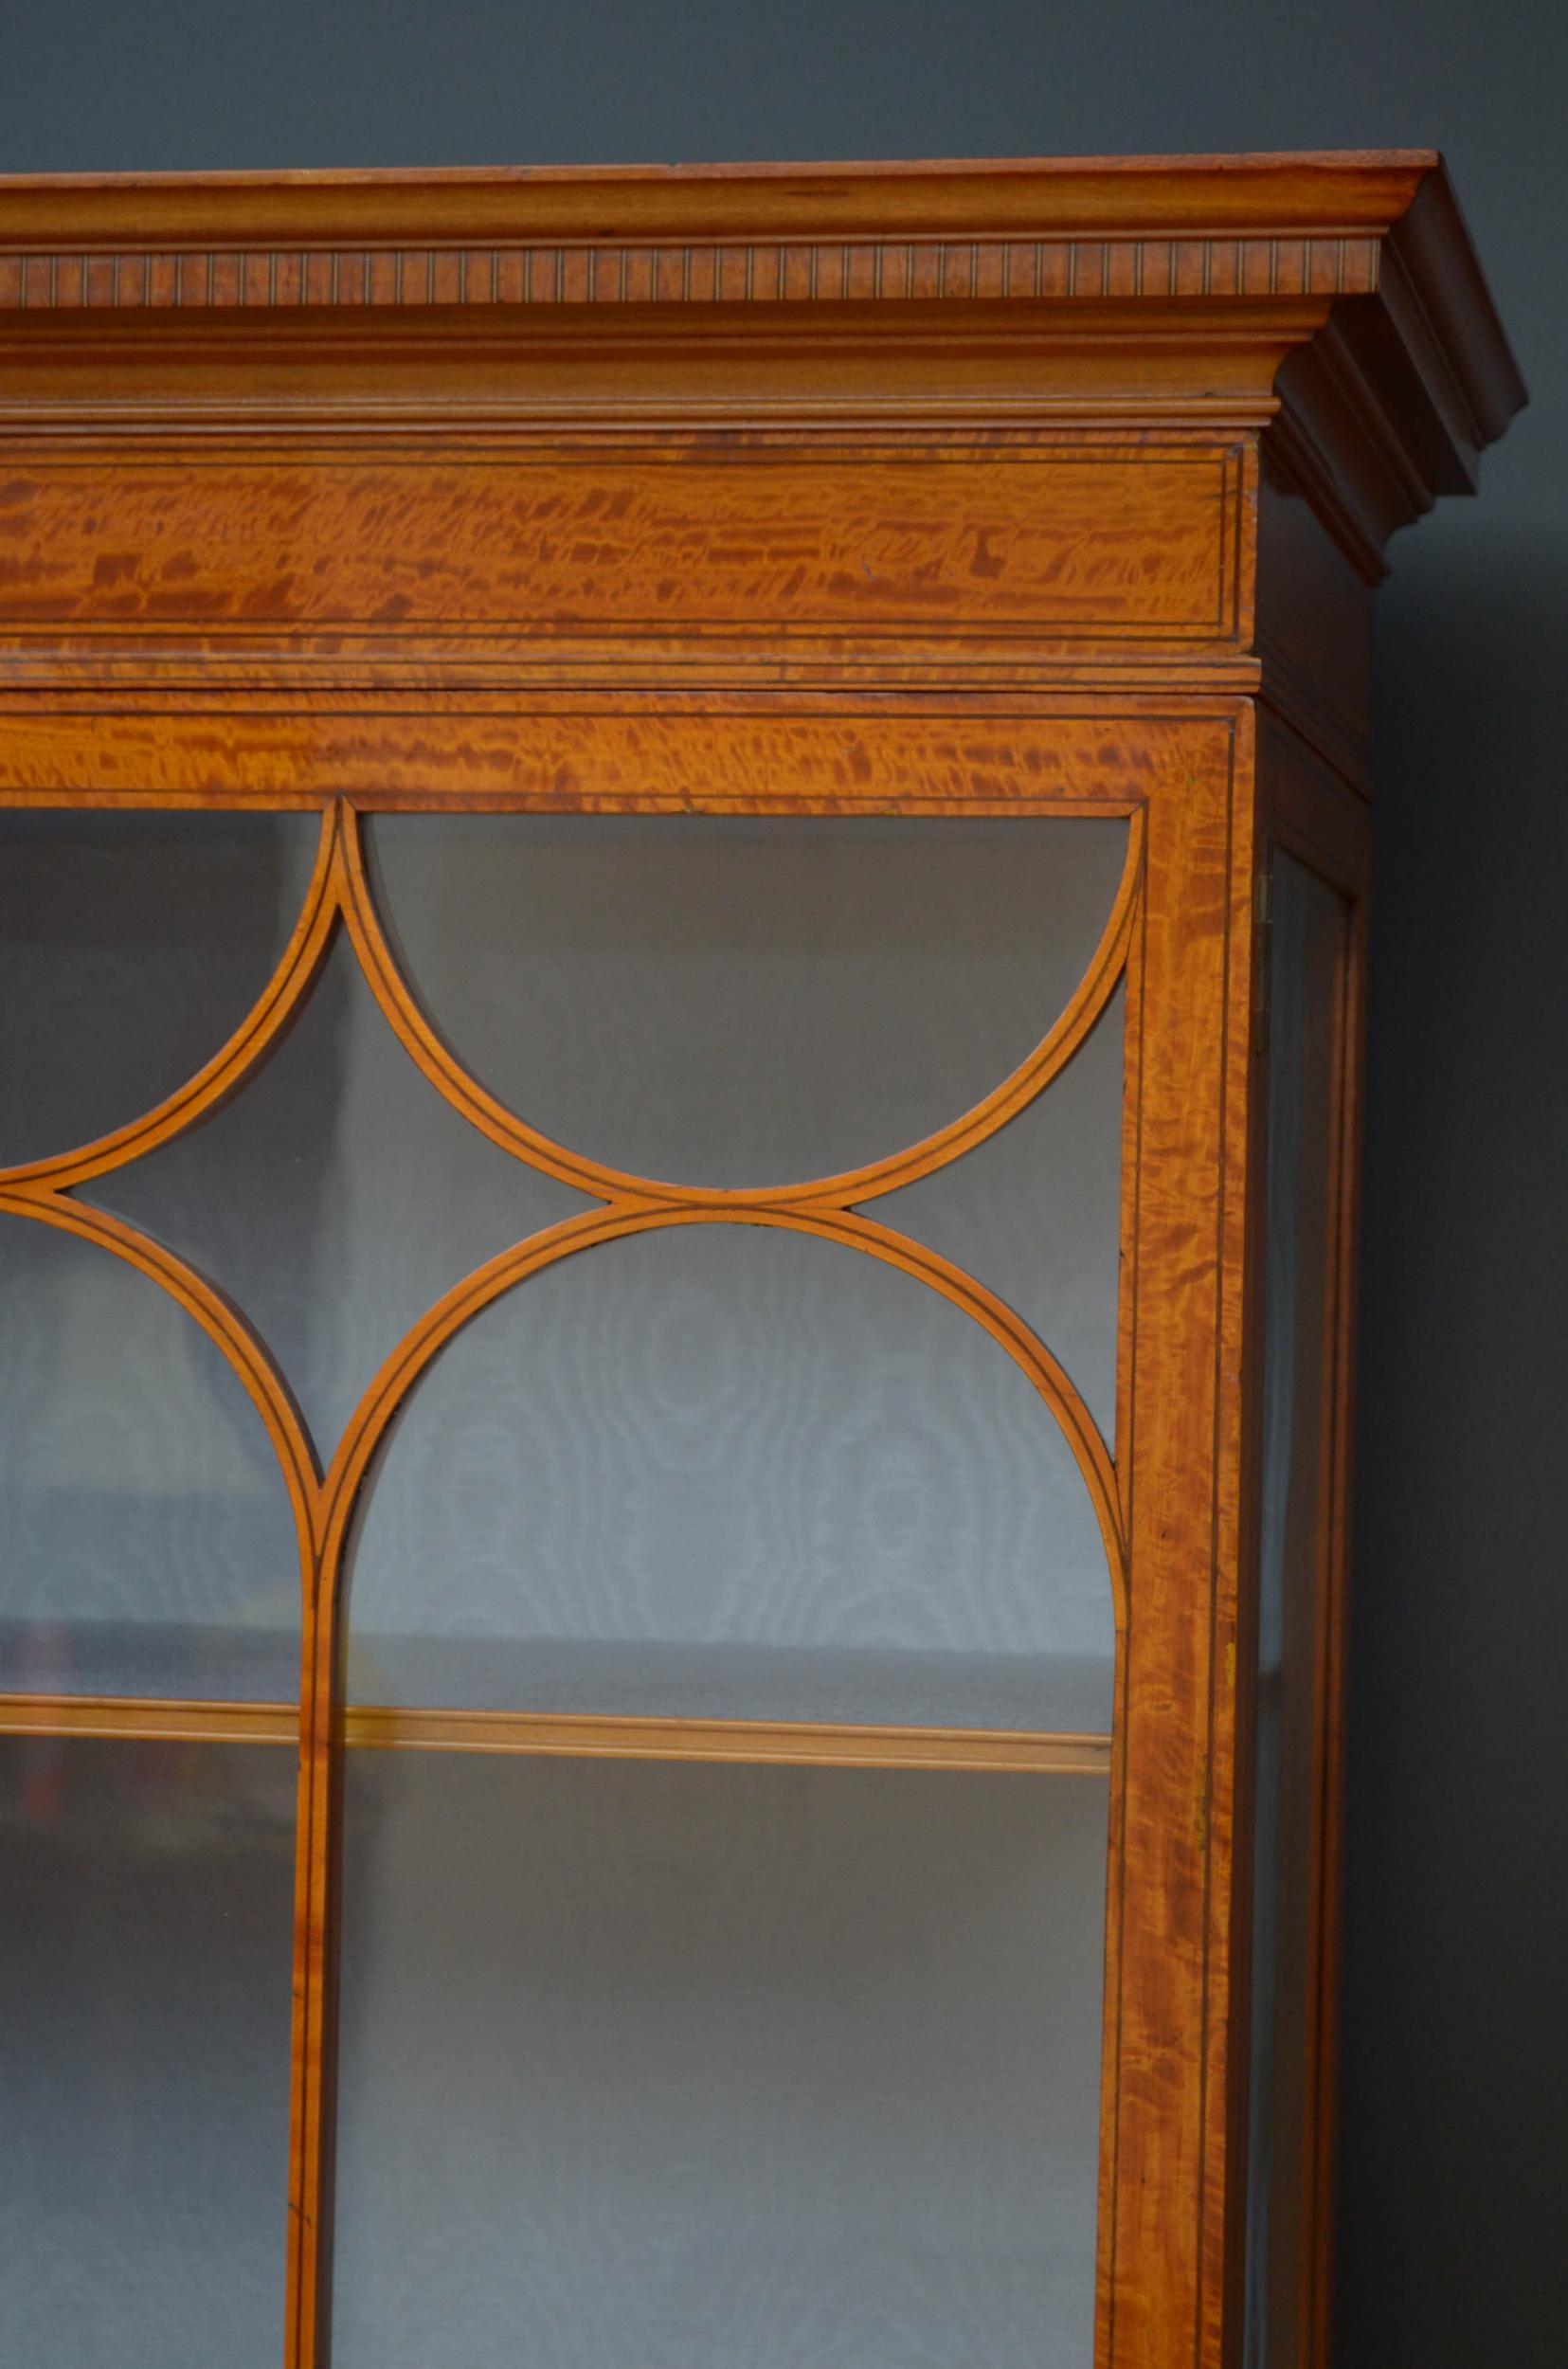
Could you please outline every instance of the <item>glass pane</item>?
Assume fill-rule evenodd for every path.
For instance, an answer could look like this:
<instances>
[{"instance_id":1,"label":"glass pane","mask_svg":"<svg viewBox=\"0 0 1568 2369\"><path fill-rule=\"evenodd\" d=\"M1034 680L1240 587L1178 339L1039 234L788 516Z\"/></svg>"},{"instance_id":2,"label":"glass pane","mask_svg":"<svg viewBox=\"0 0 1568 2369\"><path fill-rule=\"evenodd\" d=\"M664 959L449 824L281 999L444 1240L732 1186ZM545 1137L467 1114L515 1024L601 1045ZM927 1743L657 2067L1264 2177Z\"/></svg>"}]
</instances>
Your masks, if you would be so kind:
<instances>
[{"instance_id":1,"label":"glass pane","mask_svg":"<svg viewBox=\"0 0 1568 2369\"><path fill-rule=\"evenodd\" d=\"M462 1117L424 1079L376 1004L346 941L339 941L289 1035L212 1120L93 1184L90 1196L181 1252L243 1310L282 1366L325 1460L375 1371L410 1326L452 1285L503 1248L593 1203L501 1150Z\"/></svg>"},{"instance_id":2,"label":"glass pane","mask_svg":"<svg viewBox=\"0 0 1568 2369\"><path fill-rule=\"evenodd\" d=\"M1021 1369L979 1324L914 1278L846 1245L772 1227L701 1223L621 1239L578 1254L521 1283L457 1336L415 1390L365 1501L350 1595L350 1695L360 1701L671 1715L1106 1730L1109 1722L1113 1618L1107 1562L1088 1492L1059 1425Z\"/></svg>"},{"instance_id":3,"label":"glass pane","mask_svg":"<svg viewBox=\"0 0 1568 2369\"><path fill-rule=\"evenodd\" d=\"M42 1738L0 1739L0 2080L7 2143L0 2152L0 2260L5 2272L0 2355L23 2369L276 2369L282 2353L288 2144L295 1756L286 1750Z\"/></svg>"},{"instance_id":4,"label":"glass pane","mask_svg":"<svg viewBox=\"0 0 1568 2369\"><path fill-rule=\"evenodd\" d=\"M1092 2339L1107 1788L1102 1781L360 1753L348 1765L333 2369L691 2369L697 2363L783 2369L1087 2369Z\"/></svg>"},{"instance_id":5,"label":"glass pane","mask_svg":"<svg viewBox=\"0 0 1568 2369\"><path fill-rule=\"evenodd\" d=\"M1108 1442L1115 1420L1125 992L1118 986L1096 1025L1065 1069L1007 1125L957 1161L914 1184L865 1204L867 1215L930 1246L989 1288L1030 1326L1062 1365Z\"/></svg>"},{"instance_id":6,"label":"glass pane","mask_svg":"<svg viewBox=\"0 0 1568 2369\"><path fill-rule=\"evenodd\" d=\"M1271 1037L1260 1589L1256 1728L1255 1830L1246 2341L1246 2369L1296 2369L1300 2350L1308 2046L1313 2009L1308 1998L1313 1840L1319 1807L1316 1781L1316 1694L1331 1239L1336 1146L1336 1032L1346 916L1340 895L1293 859L1275 853Z\"/></svg>"},{"instance_id":7,"label":"glass pane","mask_svg":"<svg viewBox=\"0 0 1568 2369\"><path fill-rule=\"evenodd\" d=\"M1059 818L956 820L431 816L377 818L373 829L385 910L426 1009L464 1061L511 1109L568 1148L643 1176L724 1187L767 1185L840 1172L894 1152L957 1118L993 1090L1050 1030L1088 967L1108 916L1125 860L1127 824L1120 819Z\"/></svg>"},{"instance_id":8,"label":"glass pane","mask_svg":"<svg viewBox=\"0 0 1568 2369\"><path fill-rule=\"evenodd\" d=\"M136 1117L177 1089L216 1053L259 997L294 931L320 834L315 815L11 811L0 816L0 1165L9 1166L73 1148Z\"/></svg>"},{"instance_id":9,"label":"glass pane","mask_svg":"<svg viewBox=\"0 0 1568 2369\"><path fill-rule=\"evenodd\" d=\"M160 1287L106 1250L32 1220L3 1216L0 1220L0 1691L289 1700L297 1693L301 1584L297 1536L283 1476L260 1417L229 1365L202 1330Z\"/></svg>"}]
</instances>

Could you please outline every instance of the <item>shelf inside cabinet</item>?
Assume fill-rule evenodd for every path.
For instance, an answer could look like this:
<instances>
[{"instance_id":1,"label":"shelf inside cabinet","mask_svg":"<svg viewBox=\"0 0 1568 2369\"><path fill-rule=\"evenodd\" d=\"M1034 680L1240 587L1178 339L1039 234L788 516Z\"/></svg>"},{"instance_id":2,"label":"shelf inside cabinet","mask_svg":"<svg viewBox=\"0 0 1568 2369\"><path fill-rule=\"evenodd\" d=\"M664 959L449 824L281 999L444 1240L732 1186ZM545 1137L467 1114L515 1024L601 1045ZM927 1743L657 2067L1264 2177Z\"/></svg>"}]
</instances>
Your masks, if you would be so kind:
<instances>
[{"instance_id":1,"label":"shelf inside cabinet","mask_svg":"<svg viewBox=\"0 0 1568 2369\"><path fill-rule=\"evenodd\" d=\"M969 1728L601 1717L418 1707L355 1705L342 1714L339 1738L350 1747L478 1754L1090 1775L1108 1775L1112 1740L1103 1734ZM290 1704L175 1701L121 1697L0 1695L0 1734L293 1745L299 1735L297 1710Z\"/></svg>"}]
</instances>

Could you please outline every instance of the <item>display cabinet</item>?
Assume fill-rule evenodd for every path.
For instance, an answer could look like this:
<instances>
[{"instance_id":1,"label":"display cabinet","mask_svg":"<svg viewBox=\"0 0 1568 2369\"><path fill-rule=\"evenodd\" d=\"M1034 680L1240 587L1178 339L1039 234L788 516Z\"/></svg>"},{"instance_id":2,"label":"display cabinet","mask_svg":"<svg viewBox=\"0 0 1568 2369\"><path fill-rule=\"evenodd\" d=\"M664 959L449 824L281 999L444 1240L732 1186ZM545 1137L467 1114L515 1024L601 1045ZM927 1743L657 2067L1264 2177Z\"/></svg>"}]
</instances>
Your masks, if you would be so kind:
<instances>
[{"instance_id":1,"label":"display cabinet","mask_svg":"<svg viewBox=\"0 0 1568 2369\"><path fill-rule=\"evenodd\" d=\"M1325 2356L1371 592L1390 533L1473 475L1523 394L1439 162L1394 154L1012 165L17 181L0 184L0 1791L5 2358L40 2369L1322 2369Z\"/></svg>"}]
</instances>

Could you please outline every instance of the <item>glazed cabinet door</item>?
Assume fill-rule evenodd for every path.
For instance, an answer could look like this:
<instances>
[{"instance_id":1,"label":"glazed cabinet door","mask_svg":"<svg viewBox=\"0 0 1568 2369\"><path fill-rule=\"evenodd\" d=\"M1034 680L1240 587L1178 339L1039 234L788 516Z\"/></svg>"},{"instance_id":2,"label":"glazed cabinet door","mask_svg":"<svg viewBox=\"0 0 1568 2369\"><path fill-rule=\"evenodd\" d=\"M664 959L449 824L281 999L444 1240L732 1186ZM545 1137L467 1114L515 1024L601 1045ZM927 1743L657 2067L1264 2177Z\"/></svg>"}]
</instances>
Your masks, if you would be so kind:
<instances>
[{"instance_id":1,"label":"glazed cabinet door","mask_svg":"<svg viewBox=\"0 0 1568 2369\"><path fill-rule=\"evenodd\" d=\"M1242 720L954 713L910 701L901 715L520 718L562 794L357 796L301 809L11 809L6 816L4 1106L5 1843L14 1872L5 2026L23 2126L0 2203L9 2293L35 2369L189 2362L347 2369L607 2369L615 2362L1072 2369L1187 2360L1225 2177L1230 1695L1239 1489L1251 852L1235 769Z\"/></svg>"}]
</instances>

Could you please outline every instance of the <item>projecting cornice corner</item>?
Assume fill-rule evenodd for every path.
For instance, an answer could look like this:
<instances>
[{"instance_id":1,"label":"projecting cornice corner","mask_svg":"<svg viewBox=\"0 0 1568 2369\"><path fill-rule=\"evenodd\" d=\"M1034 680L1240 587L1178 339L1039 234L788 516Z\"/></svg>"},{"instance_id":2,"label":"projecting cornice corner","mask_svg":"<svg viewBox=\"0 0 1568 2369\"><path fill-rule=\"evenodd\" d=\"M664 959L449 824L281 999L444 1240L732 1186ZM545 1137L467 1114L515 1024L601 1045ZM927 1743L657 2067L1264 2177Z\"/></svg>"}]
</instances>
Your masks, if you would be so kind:
<instances>
[{"instance_id":1,"label":"projecting cornice corner","mask_svg":"<svg viewBox=\"0 0 1568 2369\"><path fill-rule=\"evenodd\" d=\"M1439 158L1396 154L944 164L0 180L0 428L51 434L122 428L509 430L567 414L585 427L659 420L700 425L1063 421L1255 430L1371 575L1389 534L1445 492L1463 490L1524 393Z\"/></svg>"}]
</instances>

